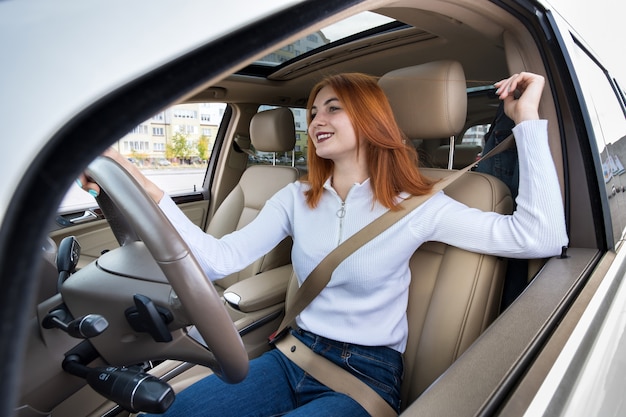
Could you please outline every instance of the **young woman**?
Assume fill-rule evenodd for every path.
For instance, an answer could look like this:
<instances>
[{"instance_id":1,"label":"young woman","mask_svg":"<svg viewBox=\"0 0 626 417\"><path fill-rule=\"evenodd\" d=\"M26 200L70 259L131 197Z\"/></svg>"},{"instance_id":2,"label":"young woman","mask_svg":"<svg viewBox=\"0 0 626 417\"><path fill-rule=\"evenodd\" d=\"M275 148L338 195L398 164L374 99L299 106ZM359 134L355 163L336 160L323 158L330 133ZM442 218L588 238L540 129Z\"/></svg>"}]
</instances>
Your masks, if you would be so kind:
<instances>
[{"instance_id":1,"label":"young woman","mask_svg":"<svg viewBox=\"0 0 626 417\"><path fill-rule=\"evenodd\" d=\"M426 241L439 241L472 251L510 257L530 258L556 256L567 242L560 188L547 143L547 122L538 120L538 106L544 83L542 76L522 72L496 84L507 115L518 124L514 129L520 160L520 181L517 208L513 215L503 215L471 209L439 193L342 262L334 272L328 285L297 318L298 329L292 334L317 352L352 372L373 388L398 411L403 367L402 357L408 334L406 314L410 276L408 261L416 249ZM420 195L430 191L432 183L417 170L415 152L407 145L395 121L388 101L374 78L363 74L342 74L326 78L313 88L308 104L309 138L309 175L307 180L288 185L269 200L254 221L244 228L218 240L193 225L167 196L122 157L111 150L106 154L122 162L146 188L190 246L211 279L216 279L243 268L270 250L286 236L293 236L292 263L300 283L332 249L411 194ZM345 395L333 392L306 374L276 349L252 361L248 377L241 384L229 385L212 375L181 392L166 415L307 416L315 415L368 416L367 412L357 403ZM87 188L97 189L97 185L82 179Z\"/></svg>"}]
</instances>

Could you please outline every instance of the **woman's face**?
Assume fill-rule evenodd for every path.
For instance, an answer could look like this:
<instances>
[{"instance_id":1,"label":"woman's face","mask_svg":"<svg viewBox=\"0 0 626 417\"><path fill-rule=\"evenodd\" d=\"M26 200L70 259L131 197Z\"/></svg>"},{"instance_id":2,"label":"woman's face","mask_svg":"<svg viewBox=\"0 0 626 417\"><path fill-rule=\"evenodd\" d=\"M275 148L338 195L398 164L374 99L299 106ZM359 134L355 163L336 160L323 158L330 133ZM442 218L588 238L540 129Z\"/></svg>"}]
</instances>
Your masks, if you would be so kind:
<instances>
[{"instance_id":1,"label":"woman's face","mask_svg":"<svg viewBox=\"0 0 626 417\"><path fill-rule=\"evenodd\" d=\"M356 161L358 143L355 131L351 121L342 104L333 90L330 86L326 86L319 91L313 103L311 110L311 115L312 119L308 129L308 133L316 149L316 153L319 157L332 160L336 163L343 161Z\"/></svg>"}]
</instances>

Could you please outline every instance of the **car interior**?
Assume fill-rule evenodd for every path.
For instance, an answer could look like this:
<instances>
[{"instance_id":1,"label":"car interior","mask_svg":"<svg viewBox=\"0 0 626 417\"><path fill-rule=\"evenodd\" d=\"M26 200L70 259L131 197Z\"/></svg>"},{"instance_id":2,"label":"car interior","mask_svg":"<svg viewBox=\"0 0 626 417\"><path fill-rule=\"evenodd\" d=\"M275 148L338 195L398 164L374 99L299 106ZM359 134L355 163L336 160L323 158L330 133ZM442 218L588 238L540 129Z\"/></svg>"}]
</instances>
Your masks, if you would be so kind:
<instances>
[{"instance_id":1,"label":"car interior","mask_svg":"<svg viewBox=\"0 0 626 417\"><path fill-rule=\"evenodd\" d=\"M582 272L597 254L593 215L585 190L568 190L567 183L576 179L580 152L569 108L556 105L564 90L555 74L557 64L543 54L544 41L526 17L528 10L503 8L489 1L398 1L371 10L355 5L349 14L367 13L385 17L387 22L271 65L256 60L185 98L188 103L226 102L227 108L207 167L203 187L195 193L171 196L191 220L207 232L219 238L248 224L277 190L306 176L306 167L294 163L250 164L249 156L257 152L289 153L295 146L295 125L292 109L304 109L310 88L325 75L343 72L364 72L377 77L392 106L397 122L418 151L421 169L431 178L443 178L478 159L485 144L463 143L464 134L474 126L492 126L499 106L493 83L514 73L526 70L544 75L547 81L539 111L549 122L550 147L561 183L569 221L576 218L576 231L570 230L571 248L566 266L554 260L527 259L520 279L519 265L502 258L472 253L436 242L427 242L411 259L412 280L408 311L410 334L405 356L405 374L402 390L403 411L412 416L421 398L424 412L455 390L437 391L455 384L457 390L470 385L473 379L490 379L475 400L481 404L510 379L548 321L558 319L554 312ZM232 347L240 336L246 359L256 357L272 347L266 341L279 324L297 288L290 262L290 238L245 269L206 286L193 259L175 267L172 253L188 252L160 215L139 202L116 209L116 201L134 200L142 191L105 165L95 162L88 168L107 185L93 221L52 225L42 265L37 303L32 309L25 363L20 387L18 416L119 415L134 414L61 367L70 352L86 349L87 366L141 366L142 370L167 382L176 393L213 371L237 376L241 372L241 351ZM443 191L451 197L478 209L506 214L513 212L515 191L496 173L473 169ZM70 335L49 317L60 311L67 320L92 315L106 318L107 328L84 342ZM68 276L58 285L57 255L65 238L75 236L82 253ZM261 55L283 50L340 19L333 16L260 51ZM497 372L477 371L482 362L458 360L471 354L494 357L500 348L504 353ZM535 308L547 277L559 274L562 291L551 293L534 314L521 313ZM516 331L520 339L510 347L495 340L503 326L510 327L505 333ZM505 294L512 279L523 280L515 294ZM565 166L563 156L566 146L572 162ZM59 213L64 219L81 213ZM456 384L443 375L455 375Z\"/></svg>"}]
</instances>

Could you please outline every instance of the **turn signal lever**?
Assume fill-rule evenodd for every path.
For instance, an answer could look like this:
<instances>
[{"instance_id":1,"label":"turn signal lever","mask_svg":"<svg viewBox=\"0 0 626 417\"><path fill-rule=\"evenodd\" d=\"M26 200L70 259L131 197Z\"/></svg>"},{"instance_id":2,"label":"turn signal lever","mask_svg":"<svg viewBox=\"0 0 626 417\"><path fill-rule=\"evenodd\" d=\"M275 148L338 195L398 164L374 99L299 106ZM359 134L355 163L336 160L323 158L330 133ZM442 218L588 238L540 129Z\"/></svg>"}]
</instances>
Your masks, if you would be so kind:
<instances>
[{"instance_id":1,"label":"turn signal lever","mask_svg":"<svg viewBox=\"0 0 626 417\"><path fill-rule=\"evenodd\" d=\"M81 356L77 354L69 354L62 363L63 369L67 372L85 379L91 388L106 398L118 404L126 410L133 413L144 412L159 414L165 412L171 405L175 398L175 394L171 386L155 377L136 368L118 367L111 366L90 368L81 363Z\"/></svg>"},{"instance_id":2,"label":"turn signal lever","mask_svg":"<svg viewBox=\"0 0 626 417\"><path fill-rule=\"evenodd\" d=\"M42 326L47 329L58 328L64 331L73 337L80 338L91 338L99 335L107 329L108 325L108 321L102 316L95 314L90 314L72 320L68 312L63 308L59 308L48 313L42 322Z\"/></svg>"}]
</instances>

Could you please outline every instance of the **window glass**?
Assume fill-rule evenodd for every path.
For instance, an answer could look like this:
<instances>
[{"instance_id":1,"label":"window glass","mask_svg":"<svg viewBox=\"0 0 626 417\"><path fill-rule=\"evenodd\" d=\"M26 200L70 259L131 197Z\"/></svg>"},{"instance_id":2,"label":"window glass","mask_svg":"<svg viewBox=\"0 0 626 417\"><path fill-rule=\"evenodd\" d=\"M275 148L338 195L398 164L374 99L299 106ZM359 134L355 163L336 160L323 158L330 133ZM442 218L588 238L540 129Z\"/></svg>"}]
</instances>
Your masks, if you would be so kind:
<instances>
[{"instance_id":1,"label":"window glass","mask_svg":"<svg viewBox=\"0 0 626 417\"><path fill-rule=\"evenodd\" d=\"M144 174L170 195L185 194L200 190L203 186L207 166L226 107L225 103L192 103L173 106L153 116L133 129L112 145L116 149L142 170ZM95 206L96 202L89 194L72 185L68 191L59 208L60 213L76 211Z\"/></svg>"},{"instance_id":2,"label":"window glass","mask_svg":"<svg viewBox=\"0 0 626 417\"><path fill-rule=\"evenodd\" d=\"M466 145L474 145L482 147L484 146L484 139L491 125L489 124L482 124L473 126L466 130L461 140L461 144Z\"/></svg>"},{"instance_id":3,"label":"window glass","mask_svg":"<svg viewBox=\"0 0 626 417\"><path fill-rule=\"evenodd\" d=\"M604 179L604 183L609 200L609 204L612 217L614 238L616 243L621 237L626 223L626 180L624 164L626 163L626 120L620 101L604 71L581 49L577 47L573 58L582 87L583 96L587 105L601 160Z\"/></svg>"},{"instance_id":4,"label":"window glass","mask_svg":"<svg viewBox=\"0 0 626 417\"><path fill-rule=\"evenodd\" d=\"M324 46L332 42L341 40L359 34L365 36L368 30L382 27L387 24L394 22L394 20L385 16L372 12L367 11L358 14L331 25L313 34L308 35L267 55L254 63L266 66L277 66L308 52Z\"/></svg>"}]
</instances>

